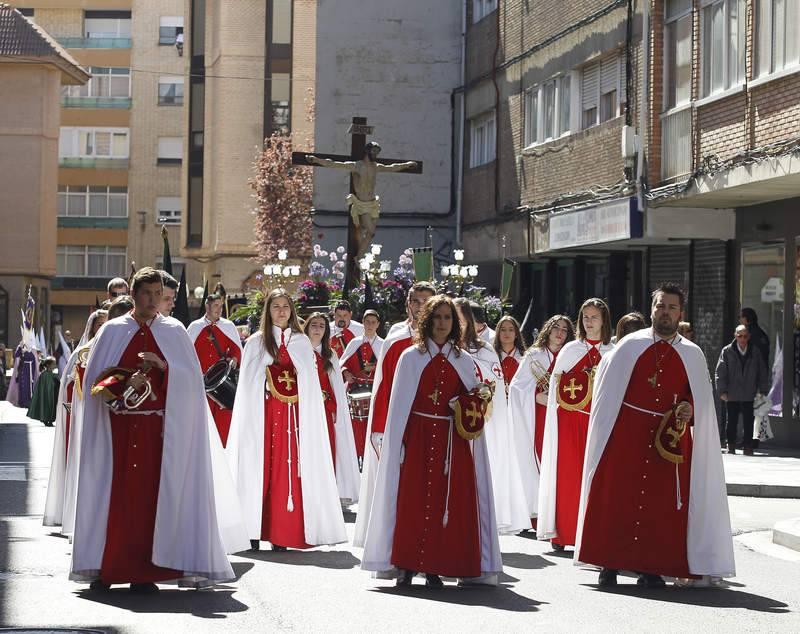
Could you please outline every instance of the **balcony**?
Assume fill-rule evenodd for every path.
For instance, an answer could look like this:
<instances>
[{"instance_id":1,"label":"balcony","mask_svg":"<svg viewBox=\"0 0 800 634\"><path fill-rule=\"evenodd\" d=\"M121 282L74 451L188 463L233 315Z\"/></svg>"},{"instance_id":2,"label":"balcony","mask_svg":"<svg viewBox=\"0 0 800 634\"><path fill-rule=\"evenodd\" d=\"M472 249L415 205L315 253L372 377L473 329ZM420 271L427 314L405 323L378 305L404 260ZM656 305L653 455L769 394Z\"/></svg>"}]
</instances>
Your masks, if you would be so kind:
<instances>
[{"instance_id":1,"label":"balcony","mask_svg":"<svg viewBox=\"0 0 800 634\"><path fill-rule=\"evenodd\" d=\"M132 99L129 97L125 98L115 97L62 97L61 102L61 106L65 108L89 108L102 109L106 108L115 109L131 109Z\"/></svg>"},{"instance_id":2,"label":"balcony","mask_svg":"<svg viewBox=\"0 0 800 634\"><path fill-rule=\"evenodd\" d=\"M59 160L59 167L66 168L81 168L104 169L128 169L129 165L129 158L105 158L83 157L61 157Z\"/></svg>"},{"instance_id":3,"label":"balcony","mask_svg":"<svg viewBox=\"0 0 800 634\"><path fill-rule=\"evenodd\" d=\"M69 228L92 228L115 229L127 229L129 221L128 217L69 216L59 216L57 222L58 227Z\"/></svg>"},{"instance_id":4,"label":"balcony","mask_svg":"<svg viewBox=\"0 0 800 634\"><path fill-rule=\"evenodd\" d=\"M131 38L111 37L64 37L62 38L57 38L58 43L68 49L85 49L89 48L104 49L127 49L131 48Z\"/></svg>"}]
</instances>

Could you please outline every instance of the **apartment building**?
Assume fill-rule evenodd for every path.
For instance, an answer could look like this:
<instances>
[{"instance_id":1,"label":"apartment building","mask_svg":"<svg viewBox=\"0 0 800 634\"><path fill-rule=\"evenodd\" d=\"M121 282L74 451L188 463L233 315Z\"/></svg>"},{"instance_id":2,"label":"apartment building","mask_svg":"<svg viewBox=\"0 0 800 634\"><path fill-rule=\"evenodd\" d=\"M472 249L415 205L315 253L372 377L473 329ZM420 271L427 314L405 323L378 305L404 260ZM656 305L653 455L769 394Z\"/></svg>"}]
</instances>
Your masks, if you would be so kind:
<instances>
[{"instance_id":1,"label":"apartment building","mask_svg":"<svg viewBox=\"0 0 800 634\"><path fill-rule=\"evenodd\" d=\"M253 196L247 181L253 176L253 162L266 137L275 132L292 133L298 149L313 138L313 128L306 115L314 81L316 17L316 0L185 0L184 9L187 18L184 54L188 61L185 78L188 107L184 109L183 125L186 132L183 152L188 158L183 167L181 191L187 214L181 229L181 252L188 262L197 262L212 286L221 281L230 293L239 293L261 283L256 277L261 268L253 261Z\"/></svg>"},{"instance_id":2,"label":"apartment building","mask_svg":"<svg viewBox=\"0 0 800 634\"><path fill-rule=\"evenodd\" d=\"M743 306L756 309L760 325L771 338L770 361L782 380L773 396L773 427L780 440L800 444L800 310L797 298L800 287L800 215L796 212L800 196L800 166L797 156L800 141L800 45L796 36L800 25L800 8L795 0L666 0L649 3L653 55L650 71L651 95L649 178L651 183L650 204L665 214L676 207L724 210L735 216L736 238L728 250L730 309L734 317ZM698 314L697 319L712 328L713 313ZM732 328L726 329L725 338L730 338Z\"/></svg>"},{"instance_id":3,"label":"apartment building","mask_svg":"<svg viewBox=\"0 0 800 634\"><path fill-rule=\"evenodd\" d=\"M176 46L183 31L183 2L179 0L111 0L89 3L78 0L25 0L19 8L67 49L92 75L87 85L65 87L62 92L57 203L58 217L56 268L51 300L54 320L76 334L82 332L88 311L105 296L105 284L113 276L127 277L132 261L137 267L161 264L162 244L159 227L166 223L174 246L179 246L181 218L181 166L183 159L183 101L184 59ZM201 283L199 271L187 269L190 282ZM178 256L172 260L179 275L183 263Z\"/></svg>"},{"instance_id":4,"label":"apartment building","mask_svg":"<svg viewBox=\"0 0 800 634\"><path fill-rule=\"evenodd\" d=\"M56 212L57 166L60 114L59 102L62 87L78 88L89 80L88 74L67 51L9 5L0 4L0 84L3 96L0 100L0 172L3 176L3 185L0 189L0 336L0 342L12 348L19 342L21 320L20 309L24 306L28 290L36 302L34 328L48 331L50 315L50 280L56 272Z\"/></svg>"}]
</instances>

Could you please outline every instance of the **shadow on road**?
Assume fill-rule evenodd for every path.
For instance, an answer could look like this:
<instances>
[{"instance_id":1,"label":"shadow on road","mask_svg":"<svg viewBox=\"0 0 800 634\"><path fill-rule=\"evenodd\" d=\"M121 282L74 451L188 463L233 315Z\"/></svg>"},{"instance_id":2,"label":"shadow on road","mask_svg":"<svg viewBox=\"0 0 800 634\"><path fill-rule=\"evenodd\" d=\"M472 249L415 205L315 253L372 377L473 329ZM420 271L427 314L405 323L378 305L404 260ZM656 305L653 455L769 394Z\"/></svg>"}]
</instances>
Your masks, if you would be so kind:
<instances>
[{"instance_id":1,"label":"shadow on road","mask_svg":"<svg viewBox=\"0 0 800 634\"><path fill-rule=\"evenodd\" d=\"M148 595L131 594L126 587L121 586L106 593L96 593L86 589L73 593L79 598L96 603L115 607L137 613L154 613L187 614L201 618L216 619L226 618L227 613L236 613L248 610L248 606L233 598L234 589L224 585L215 590L196 591L192 590L162 589L158 594Z\"/></svg>"},{"instance_id":2,"label":"shadow on road","mask_svg":"<svg viewBox=\"0 0 800 634\"><path fill-rule=\"evenodd\" d=\"M518 569L533 570L543 569L551 566L555 566L556 564L539 555L534 555L522 553L503 553L502 558L504 566Z\"/></svg>"},{"instance_id":3,"label":"shadow on road","mask_svg":"<svg viewBox=\"0 0 800 634\"><path fill-rule=\"evenodd\" d=\"M374 588L369 591L387 595L393 595L466 606L484 607L513 612L535 612L546 602L540 602L516 593L507 586L502 584L497 587L469 587L461 588L446 584L444 588L427 588L421 585L416 585L409 587L386 587Z\"/></svg>"},{"instance_id":4,"label":"shadow on road","mask_svg":"<svg viewBox=\"0 0 800 634\"><path fill-rule=\"evenodd\" d=\"M241 578L243 576L256 566L251 562L231 562L231 565L235 575L238 582Z\"/></svg>"},{"instance_id":5,"label":"shadow on road","mask_svg":"<svg viewBox=\"0 0 800 634\"><path fill-rule=\"evenodd\" d=\"M283 552L265 551L252 552L246 551L236 554L240 557L261 561L286 565L307 566L313 566L323 568L345 570L354 568L360 564L360 560L347 551L296 551L292 550Z\"/></svg>"},{"instance_id":6,"label":"shadow on road","mask_svg":"<svg viewBox=\"0 0 800 634\"><path fill-rule=\"evenodd\" d=\"M597 591L612 594L624 595L628 597L697 606L717 608L737 608L773 614L777 614L790 612L788 604L759 595L737 590L722 588L704 588L692 589L669 587L661 589L642 589L632 584L620 586L616 588L600 588L592 584L581 584Z\"/></svg>"}]
</instances>

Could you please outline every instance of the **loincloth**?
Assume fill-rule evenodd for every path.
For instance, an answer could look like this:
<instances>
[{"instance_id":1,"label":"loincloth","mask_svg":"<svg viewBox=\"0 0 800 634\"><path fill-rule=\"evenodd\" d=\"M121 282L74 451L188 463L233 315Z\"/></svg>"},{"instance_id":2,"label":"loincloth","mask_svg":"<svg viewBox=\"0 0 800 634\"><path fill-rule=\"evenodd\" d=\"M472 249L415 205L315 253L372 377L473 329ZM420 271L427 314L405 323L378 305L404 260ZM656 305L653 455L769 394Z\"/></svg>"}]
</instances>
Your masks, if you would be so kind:
<instances>
[{"instance_id":1,"label":"loincloth","mask_svg":"<svg viewBox=\"0 0 800 634\"><path fill-rule=\"evenodd\" d=\"M351 193L346 196L346 201L350 206L350 213L356 226L359 226L359 217L362 215L368 215L377 221L380 213L380 199L377 195L372 201L363 201L357 198L354 194Z\"/></svg>"}]
</instances>

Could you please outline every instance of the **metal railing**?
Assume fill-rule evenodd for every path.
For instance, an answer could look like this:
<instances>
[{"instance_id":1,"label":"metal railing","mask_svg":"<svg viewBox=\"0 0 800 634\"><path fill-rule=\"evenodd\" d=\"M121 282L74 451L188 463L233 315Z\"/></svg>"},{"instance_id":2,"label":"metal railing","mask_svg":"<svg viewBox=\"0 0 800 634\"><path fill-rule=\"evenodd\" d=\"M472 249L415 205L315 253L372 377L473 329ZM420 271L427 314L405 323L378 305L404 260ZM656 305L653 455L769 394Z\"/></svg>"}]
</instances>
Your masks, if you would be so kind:
<instances>
[{"instance_id":1,"label":"metal railing","mask_svg":"<svg viewBox=\"0 0 800 634\"><path fill-rule=\"evenodd\" d=\"M95 38L91 37L65 37L56 39L63 47L70 49L94 48L115 49L122 49L131 48L131 38L109 37L99 37Z\"/></svg>"},{"instance_id":2,"label":"metal railing","mask_svg":"<svg viewBox=\"0 0 800 634\"><path fill-rule=\"evenodd\" d=\"M84 157L61 157L59 160L59 167L68 168L84 168L107 169L128 169L129 165L129 158L106 158Z\"/></svg>"},{"instance_id":3,"label":"metal railing","mask_svg":"<svg viewBox=\"0 0 800 634\"><path fill-rule=\"evenodd\" d=\"M61 102L62 107L69 108L95 108L130 109L133 100L129 97L77 97L69 96L67 97L62 97Z\"/></svg>"},{"instance_id":4,"label":"metal railing","mask_svg":"<svg viewBox=\"0 0 800 634\"><path fill-rule=\"evenodd\" d=\"M692 171L691 128L691 106L681 110L661 115L662 128L661 167L661 175L664 180L688 174Z\"/></svg>"}]
</instances>

